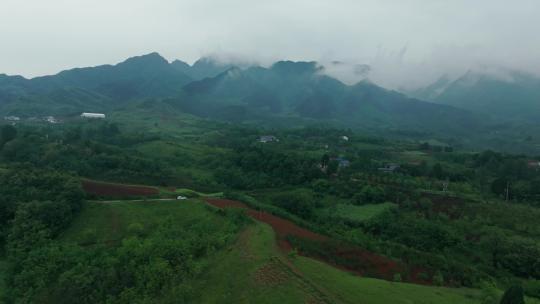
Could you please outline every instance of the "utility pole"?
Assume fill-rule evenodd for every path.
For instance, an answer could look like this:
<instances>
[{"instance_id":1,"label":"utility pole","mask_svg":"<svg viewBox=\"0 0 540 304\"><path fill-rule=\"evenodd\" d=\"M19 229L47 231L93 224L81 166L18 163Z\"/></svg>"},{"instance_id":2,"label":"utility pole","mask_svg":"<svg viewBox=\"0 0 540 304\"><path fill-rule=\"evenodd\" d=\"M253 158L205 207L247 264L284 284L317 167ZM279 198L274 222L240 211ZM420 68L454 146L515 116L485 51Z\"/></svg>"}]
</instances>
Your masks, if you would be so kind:
<instances>
[{"instance_id":1,"label":"utility pole","mask_svg":"<svg viewBox=\"0 0 540 304\"><path fill-rule=\"evenodd\" d=\"M445 181L443 183L443 192L447 192L449 184L449 178L447 177Z\"/></svg>"},{"instance_id":2,"label":"utility pole","mask_svg":"<svg viewBox=\"0 0 540 304\"><path fill-rule=\"evenodd\" d=\"M506 186L506 192L505 190L506 194L506 202L508 202L509 198L509 188L510 184L508 180Z\"/></svg>"}]
</instances>

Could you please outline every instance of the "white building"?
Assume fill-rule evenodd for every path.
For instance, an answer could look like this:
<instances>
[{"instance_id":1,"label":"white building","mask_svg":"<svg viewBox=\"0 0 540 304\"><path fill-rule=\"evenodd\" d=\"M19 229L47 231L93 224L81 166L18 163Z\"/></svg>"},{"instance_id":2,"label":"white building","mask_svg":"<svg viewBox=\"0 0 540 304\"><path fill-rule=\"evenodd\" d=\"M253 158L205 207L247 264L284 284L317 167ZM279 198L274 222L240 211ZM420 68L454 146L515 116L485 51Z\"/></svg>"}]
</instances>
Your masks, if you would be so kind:
<instances>
[{"instance_id":1,"label":"white building","mask_svg":"<svg viewBox=\"0 0 540 304\"><path fill-rule=\"evenodd\" d=\"M4 119L8 121L20 121L20 117L16 116L5 116Z\"/></svg>"},{"instance_id":2,"label":"white building","mask_svg":"<svg viewBox=\"0 0 540 304\"><path fill-rule=\"evenodd\" d=\"M105 114L97 113L83 113L82 112L81 117L86 118L92 118L101 119L105 119Z\"/></svg>"},{"instance_id":3,"label":"white building","mask_svg":"<svg viewBox=\"0 0 540 304\"><path fill-rule=\"evenodd\" d=\"M58 120L53 116L48 116L44 118L44 120L50 123L54 124L58 123Z\"/></svg>"},{"instance_id":4,"label":"white building","mask_svg":"<svg viewBox=\"0 0 540 304\"><path fill-rule=\"evenodd\" d=\"M279 142L279 139L272 135L267 135L265 136L260 136L259 141L259 142L263 143L274 142Z\"/></svg>"}]
</instances>

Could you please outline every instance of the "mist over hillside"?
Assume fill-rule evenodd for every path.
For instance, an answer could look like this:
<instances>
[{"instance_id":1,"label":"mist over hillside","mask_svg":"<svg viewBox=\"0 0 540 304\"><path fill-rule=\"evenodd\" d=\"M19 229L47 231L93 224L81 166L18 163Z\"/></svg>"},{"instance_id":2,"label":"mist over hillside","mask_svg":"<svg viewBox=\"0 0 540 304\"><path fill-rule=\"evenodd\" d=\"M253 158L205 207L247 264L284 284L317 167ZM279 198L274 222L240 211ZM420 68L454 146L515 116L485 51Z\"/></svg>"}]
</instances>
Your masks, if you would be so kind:
<instances>
[{"instance_id":1,"label":"mist over hillside","mask_svg":"<svg viewBox=\"0 0 540 304\"><path fill-rule=\"evenodd\" d=\"M239 67L208 58L203 58L190 65L178 60L169 63L156 52L147 55L134 57L113 66L107 65L63 71L55 75L26 79L15 76L4 76L0 82L1 106L6 115L32 115L39 112L45 104L62 105L49 107L49 115L74 113L90 109L104 111L123 104L147 98L170 98L183 111L199 115L237 121L250 120L252 116L261 119L272 116L294 116L302 118L333 121L345 126L355 127L424 129L428 127L439 132L453 121L460 121L463 128L470 128L474 123L474 115L451 107L415 100L394 91L384 89L366 80L351 85L347 85L333 77L326 75L324 67L315 62L278 61L267 68L259 66L247 66ZM357 67L359 73L367 72L369 67ZM93 98L88 99L89 94L93 94Z\"/></svg>"},{"instance_id":2,"label":"mist over hillside","mask_svg":"<svg viewBox=\"0 0 540 304\"><path fill-rule=\"evenodd\" d=\"M381 87L367 79L353 84L347 84L331 76L332 70L343 66L341 62L330 63L330 69L317 62L278 61L267 67L252 64L233 64L214 58L202 58L190 65L180 60L168 61L156 52L134 57L117 64L66 70L54 75L28 79L18 76L0 75L0 112L5 116L75 116L83 112L106 112L150 102L158 109L163 102L173 110L201 117L241 123L255 123L270 127L286 127L325 123L330 125L363 130L377 134L423 138L434 136L451 142L459 137L459 143L468 146L479 144L489 146L491 139L527 131L520 126L503 125L522 120L534 123L540 108L537 101L540 94L537 79L527 74L513 72L511 80L482 74L469 73L454 81L442 78L427 88L410 93L413 98L401 93ZM353 73L368 77L371 67L358 64ZM531 134L522 134L523 139Z\"/></svg>"},{"instance_id":3,"label":"mist over hillside","mask_svg":"<svg viewBox=\"0 0 540 304\"><path fill-rule=\"evenodd\" d=\"M452 80L448 76L444 76L429 86L411 92L412 96L437 103L449 105L479 113L487 114L502 120L518 120L532 122L539 122L540 112L540 78L532 74L514 70L502 69L491 69L487 70L471 70L456 79Z\"/></svg>"},{"instance_id":4,"label":"mist over hillside","mask_svg":"<svg viewBox=\"0 0 540 304\"><path fill-rule=\"evenodd\" d=\"M465 0L283 0L263 1L241 0L79 0L75 1L1 0L0 11L0 304L174 304L178 303L335 304L540 304L540 55L540 0Z\"/></svg>"}]
</instances>

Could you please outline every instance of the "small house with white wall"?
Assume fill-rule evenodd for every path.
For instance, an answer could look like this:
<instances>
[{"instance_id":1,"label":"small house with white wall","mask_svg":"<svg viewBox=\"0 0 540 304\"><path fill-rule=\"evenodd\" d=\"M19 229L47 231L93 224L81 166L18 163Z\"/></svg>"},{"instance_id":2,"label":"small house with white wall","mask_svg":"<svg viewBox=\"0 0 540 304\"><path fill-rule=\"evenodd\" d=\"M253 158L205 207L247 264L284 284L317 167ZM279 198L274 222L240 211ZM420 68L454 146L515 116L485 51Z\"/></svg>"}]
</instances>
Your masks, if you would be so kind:
<instances>
[{"instance_id":1,"label":"small house with white wall","mask_svg":"<svg viewBox=\"0 0 540 304\"><path fill-rule=\"evenodd\" d=\"M87 112L81 114L82 119L83 118L100 119L105 119L105 114L99 113L85 113Z\"/></svg>"},{"instance_id":2,"label":"small house with white wall","mask_svg":"<svg viewBox=\"0 0 540 304\"><path fill-rule=\"evenodd\" d=\"M259 142L263 143L274 142L279 142L279 139L272 135L267 135L265 136L260 136L259 141Z\"/></svg>"},{"instance_id":3,"label":"small house with white wall","mask_svg":"<svg viewBox=\"0 0 540 304\"><path fill-rule=\"evenodd\" d=\"M4 120L9 121L20 121L20 117L16 116L6 116L5 115Z\"/></svg>"}]
</instances>

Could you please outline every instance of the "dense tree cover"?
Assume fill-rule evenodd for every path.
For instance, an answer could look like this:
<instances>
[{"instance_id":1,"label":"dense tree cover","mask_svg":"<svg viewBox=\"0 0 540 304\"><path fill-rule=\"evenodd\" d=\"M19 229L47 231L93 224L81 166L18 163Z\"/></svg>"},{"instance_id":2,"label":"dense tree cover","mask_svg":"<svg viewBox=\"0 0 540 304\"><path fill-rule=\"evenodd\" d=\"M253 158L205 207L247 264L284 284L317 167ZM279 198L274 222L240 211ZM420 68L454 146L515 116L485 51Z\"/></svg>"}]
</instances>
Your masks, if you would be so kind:
<instances>
[{"instance_id":1,"label":"dense tree cover","mask_svg":"<svg viewBox=\"0 0 540 304\"><path fill-rule=\"evenodd\" d=\"M82 194L74 176L57 171L108 180L155 184L186 180L192 172L210 191L237 190L254 195L261 203L258 207L295 221L303 226L338 239L428 270L427 275L434 285L479 286L485 281L495 281L505 288L510 277L524 280L527 295L540 295L533 279L540 279L537 219L540 215L536 207L539 172L527 166L528 157L501 154L489 151L477 154L430 149L421 162L409 162L399 157L417 144L384 141L358 135L351 131L316 128L293 130L257 130L235 126L219 125L220 129L178 140L124 130L123 126L104 122L90 125L64 126L59 130L17 127L16 132L0 151L0 159L9 170L0 172L1 182L9 187L0 189L0 218L8 256L13 260L12 279L13 296L28 299L43 296L42 301L60 301L60 294L70 299L78 297L87 302L111 301L116 302L148 301L160 294L174 294L180 299L189 299L189 278L200 270L197 262L177 257L169 249L177 246L190 256L197 245L188 234L178 233L185 241L158 236L149 238L134 233L133 238L114 249L61 245L55 242L55 237L77 210ZM349 221L328 215L334 206L361 207L392 202L395 207L366 221ZM274 134L281 141L264 144L258 142L259 135ZM384 173L377 169L394 162L402 166L393 173ZM137 265L124 265L126 251L136 257ZM335 157L343 157L352 163L347 167L339 167ZM153 149L144 153L136 147L146 144ZM15 169L23 163L39 169ZM509 203L502 203L508 184ZM213 231L209 229L208 242L214 244ZM333 170L321 170L332 164L337 167ZM45 284L52 279L54 288ZM174 287L164 281L174 281Z\"/></svg>"},{"instance_id":2,"label":"dense tree cover","mask_svg":"<svg viewBox=\"0 0 540 304\"><path fill-rule=\"evenodd\" d=\"M81 189L79 180L73 176L55 171L31 168L23 166L19 166L0 172L0 211L1 243L2 249L9 263L8 285L11 290L15 290L17 285L32 290L32 285L27 285L25 281L16 281L15 276L26 273L26 267L31 264L37 265L35 258L42 256L35 251L42 250L48 246L53 238L65 228L80 209L84 195ZM43 276L40 280L44 283L48 282L47 278Z\"/></svg>"},{"instance_id":3,"label":"dense tree cover","mask_svg":"<svg viewBox=\"0 0 540 304\"><path fill-rule=\"evenodd\" d=\"M413 248L424 251L440 251L452 246L457 246L460 240L454 231L447 227L436 222L421 218L409 217L403 214L395 213L386 213L384 217L381 217L377 220L370 223L366 228L369 232L384 239L389 239Z\"/></svg>"},{"instance_id":4,"label":"dense tree cover","mask_svg":"<svg viewBox=\"0 0 540 304\"><path fill-rule=\"evenodd\" d=\"M44 226L37 222L29 222L27 215L21 215L15 220L13 233L21 233L14 236L9 248L11 263L8 300L17 303L155 303L191 303L196 293L191 286L192 280L204 270L205 258L228 243L248 219L242 214L237 212L218 212L228 218L227 225L216 226L210 218L194 223L187 230L178 225L172 217L166 218L148 235L142 235L139 229L132 228L130 236L122 241L120 245L112 247L105 245L85 246L62 243L51 239Z\"/></svg>"},{"instance_id":5,"label":"dense tree cover","mask_svg":"<svg viewBox=\"0 0 540 304\"><path fill-rule=\"evenodd\" d=\"M156 139L154 137L129 133L121 134L116 124L107 123L83 127L79 126L70 126L60 131L56 130L42 130L35 128L24 128L10 141L6 144L0 152L0 159L10 163L29 163L37 167L45 167L65 171L74 172L81 176L100 179L133 182L140 182L167 183L171 178L171 173L163 162L149 159L136 151L128 148L134 144Z\"/></svg>"},{"instance_id":6,"label":"dense tree cover","mask_svg":"<svg viewBox=\"0 0 540 304\"><path fill-rule=\"evenodd\" d=\"M305 219L309 219L312 215L312 213L320 204L313 196L310 192L302 191L294 191L290 192L280 193L272 196L270 199L274 205L282 208L293 214Z\"/></svg>"},{"instance_id":7,"label":"dense tree cover","mask_svg":"<svg viewBox=\"0 0 540 304\"><path fill-rule=\"evenodd\" d=\"M47 233L54 235L69 223L72 217L80 208L84 195L81 189L79 180L73 176L50 170L34 169L21 166L0 173L0 217L1 236L4 244L6 236L11 234L11 239L15 240L19 237L13 234L17 229L17 223L24 225L26 221L36 221L38 226L43 226ZM21 233L27 233L22 228Z\"/></svg>"},{"instance_id":8,"label":"dense tree cover","mask_svg":"<svg viewBox=\"0 0 540 304\"><path fill-rule=\"evenodd\" d=\"M81 175L135 181L156 177L152 182L158 182L170 175L160 164L141 155L133 156L122 147L133 143L120 137L116 127L106 124L93 129L69 128L64 132L44 134L42 130L32 128L24 129L9 140L0 153L8 169L0 169L0 210L2 251L9 265L7 280L8 293L6 299L0 299L9 303L71 303L75 302L92 303L154 303L157 297L166 303L190 302L189 298L194 295L189 282L203 270L205 257L225 245L245 222L244 215L228 212L223 215L230 219L231 225L216 227L211 221L196 223L188 230L183 230L174 224L174 219L165 220L151 236L139 235L134 227L132 237L113 249L106 245L80 245L60 243L56 238L81 208L83 194L78 176L61 172L73 172ZM135 142L145 141L143 136Z\"/></svg>"},{"instance_id":9,"label":"dense tree cover","mask_svg":"<svg viewBox=\"0 0 540 304\"><path fill-rule=\"evenodd\" d=\"M540 172L537 167L528 167L528 161L538 162L539 161L521 156L507 155L491 151L487 151L473 156L473 165L480 175L487 171L491 179L491 185L490 190L498 196L506 198L507 187L508 189L508 199L532 202L538 202L540 195Z\"/></svg>"},{"instance_id":10,"label":"dense tree cover","mask_svg":"<svg viewBox=\"0 0 540 304\"><path fill-rule=\"evenodd\" d=\"M304 155L288 154L280 152L270 148L253 145L236 149L231 156L216 173L218 180L230 187L238 189L249 189L267 187L277 187L287 185L300 185L322 176L323 174L317 166L318 159L308 157Z\"/></svg>"}]
</instances>

